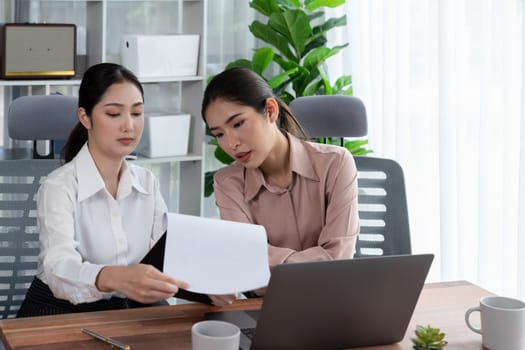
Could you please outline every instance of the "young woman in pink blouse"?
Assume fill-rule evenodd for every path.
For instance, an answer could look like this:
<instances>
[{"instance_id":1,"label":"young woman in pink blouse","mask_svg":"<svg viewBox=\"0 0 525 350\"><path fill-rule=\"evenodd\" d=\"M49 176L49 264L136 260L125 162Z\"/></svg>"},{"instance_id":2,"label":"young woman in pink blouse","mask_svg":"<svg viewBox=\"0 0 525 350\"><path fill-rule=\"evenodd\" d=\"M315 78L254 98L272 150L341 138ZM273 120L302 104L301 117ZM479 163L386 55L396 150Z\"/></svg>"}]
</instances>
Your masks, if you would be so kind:
<instances>
[{"instance_id":1,"label":"young woman in pink blouse","mask_svg":"<svg viewBox=\"0 0 525 350\"><path fill-rule=\"evenodd\" d=\"M357 201L357 171L351 154L345 148L305 141L305 133L285 103L275 95L265 80L251 70L243 68L232 68L214 77L206 89L202 105L203 118L224 151L237 161L217 172L214 179L214 189L218 208L222 219L263 225L267 231L270 268L280 263L353 258L359 227Z\"/></svg>"}]
</instances>

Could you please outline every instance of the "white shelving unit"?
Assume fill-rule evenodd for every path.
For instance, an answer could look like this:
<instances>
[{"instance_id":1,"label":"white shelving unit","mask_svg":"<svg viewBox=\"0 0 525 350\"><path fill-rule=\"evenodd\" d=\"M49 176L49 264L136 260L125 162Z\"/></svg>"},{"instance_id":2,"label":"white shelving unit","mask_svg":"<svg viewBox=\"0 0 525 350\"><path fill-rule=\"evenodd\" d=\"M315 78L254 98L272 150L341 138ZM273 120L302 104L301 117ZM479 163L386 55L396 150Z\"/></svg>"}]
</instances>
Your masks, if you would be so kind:
<instances>
[{"instance_id":1,"label":"white shelving unit","mask_svg":"<svg viewBox=\"0 0 525 350\"><path fill-rule=\"evenodd\" d=\"M0 22L23 22L75 23L77 27L77 77L71 79L45 80L0 80L0 90L4 96L3 103L4 107L0 109L3 119L4 150L20 146L7 136L7 110L11 100L22 95L59 93L71 95L77 95L82 73L91 65L102 62L110 62L121 63L121 38L126 34L200 34L200 42L198 71L196 76L164 77L140 79L144 86L146 111L164 111L189 113L192 117L189 142L189 151L187 155L161 158L139 158L136 162L154 170L159 177L161 188L170 210L186 214L201 215L203 203L204 153L204 126L200 114L201 101L206 82L206 24L207 0L152 0L148 1L126 0L1 0L0 5Z\"/></svg>"}]
</instances>

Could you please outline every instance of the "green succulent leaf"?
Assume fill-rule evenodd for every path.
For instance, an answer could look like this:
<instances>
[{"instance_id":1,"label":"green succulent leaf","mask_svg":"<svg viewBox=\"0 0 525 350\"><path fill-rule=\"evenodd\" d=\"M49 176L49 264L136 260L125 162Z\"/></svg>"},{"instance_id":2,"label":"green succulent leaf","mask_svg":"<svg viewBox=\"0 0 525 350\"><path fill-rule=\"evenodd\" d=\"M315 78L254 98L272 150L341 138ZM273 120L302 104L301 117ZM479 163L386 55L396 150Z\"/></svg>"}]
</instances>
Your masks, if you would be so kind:
<instances>
[{"instance_id":1,"label":"green succulent leaf","mask_svg":"<svg viewBox=\"0 0 525 350\"><path fill-rule=\"evenodd\" d=\"M438 350L443 349L447 346L448 342L444 340L445 334L441 332L439 328L434 328L429 325L426 326L416 325L415 333L418 338L411 338L411 340L414 345L414 349L419 350Z\"/></svg>"}]
</instances>

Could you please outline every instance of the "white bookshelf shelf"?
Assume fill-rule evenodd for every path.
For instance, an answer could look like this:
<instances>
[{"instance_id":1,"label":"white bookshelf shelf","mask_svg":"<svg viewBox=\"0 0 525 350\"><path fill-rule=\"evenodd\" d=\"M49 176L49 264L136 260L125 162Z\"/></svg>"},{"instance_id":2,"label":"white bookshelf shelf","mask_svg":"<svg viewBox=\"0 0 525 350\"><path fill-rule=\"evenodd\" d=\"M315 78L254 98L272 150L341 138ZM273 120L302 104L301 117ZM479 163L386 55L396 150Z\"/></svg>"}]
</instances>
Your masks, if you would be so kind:
<instances>
[{"instance_id":1,"label":"white bookshelf shelf","mask_svg":"<svg viewBox=\"0 0 525 350\"><path fill-rule=\"evenodd\" d=\"M22 22L49 23L74 23L77 27L77 76L70 79L56 79L0 80L0 86L4 96L3 107L0 111L3 115L4 146L0 149L7 155L19 145L8 137L7 112L11 101L19 96L52 93L77 94L81 76L87 67L100 62L110 62L121 63L120 41L123 36L129 34L151 35L166 34L198 34L200 38L197 76L138 77L144 85L146 100L146 108L150 110L181 111L192 115L189 142L189 154L183 156L156 158L138 157L136 162L148 167L156 167L160 165L165 197L169 208L185 214L202 215L203 200L205 129L200 114L202 96L206 82L206 34L207 0L33 0L29 1L9 0L0 0L0 23ZM171 168L177 170L167 175Z\"/></svg>"}]
</instances>

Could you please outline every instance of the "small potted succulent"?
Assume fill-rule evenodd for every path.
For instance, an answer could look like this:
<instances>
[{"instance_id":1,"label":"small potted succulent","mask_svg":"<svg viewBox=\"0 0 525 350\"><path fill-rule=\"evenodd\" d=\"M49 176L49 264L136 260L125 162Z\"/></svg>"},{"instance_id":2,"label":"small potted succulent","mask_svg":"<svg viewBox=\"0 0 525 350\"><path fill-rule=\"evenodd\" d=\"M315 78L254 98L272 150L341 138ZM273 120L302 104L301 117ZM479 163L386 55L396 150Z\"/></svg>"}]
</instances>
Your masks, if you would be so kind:
<instances>
[{"instance_id":1,"label":"small potted succulent","mask_svg":"<svg viewBox=\"0 0 525 350\"><path fill-rule=\"evenodd\" d=\"M441 350L446 348L448 342L444 340L445 334L441 332L439 328L434 328L429 325L425 326L417 325L415 330L416 338L411 338L413 344L413 350Z\"/></svg>"}]
</instances>

